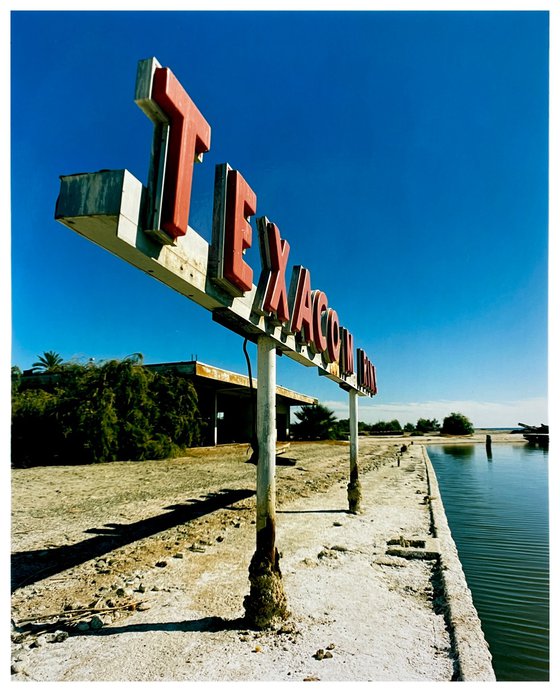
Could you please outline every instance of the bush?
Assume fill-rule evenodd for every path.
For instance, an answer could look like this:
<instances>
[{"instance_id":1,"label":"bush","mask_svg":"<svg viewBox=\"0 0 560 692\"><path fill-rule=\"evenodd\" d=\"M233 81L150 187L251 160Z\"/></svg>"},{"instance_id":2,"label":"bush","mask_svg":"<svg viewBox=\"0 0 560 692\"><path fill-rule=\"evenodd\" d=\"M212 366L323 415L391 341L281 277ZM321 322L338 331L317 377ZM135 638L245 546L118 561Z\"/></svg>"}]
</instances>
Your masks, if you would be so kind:
<instances>
[{"instance_id":1,"label":"bush","mask_svg":"<svg viewBox=\"0 0 560 692\"><path fill-rule=\"evenodd\" d=\"M57 405L56 396L41 390L28 390L18 395L17 390L14 394L12 408L12 457L14 465L23 466L32 465L41 456L55 459L62 443L61 431L57 423Z\"/></svg>"},{"instance_id":2,"label":"bush","mask_svg":"<svg viewBox=\"0 0 560 692\"><path fill-rule=\"evenodd\" d=\"M350 432L350 422L348 418L344 419L340 419L335 421L330 429L328 435L330 439L341 440L347 440L349 436Z\"/></svg>"},{"instance_id":3,"label":"bush","mask_svg":"<svg viewBox=\"0 0 560 692\"><path fill-rule=\"evenodd\" d=\"M460 413L452 413L444 419L441 431L442 434L453 435L466 435L474 433L474 427L467 417Z\"/></svg>"},{"instance_id":4,"label":"bush","mask_svg":"<svg viewBox=\"0 0 560 692\"><path fill-rule=\"evenodd\" d=\"M158 405L155 412L155 427L163 435L174 441L182 440L183 446L190 447L199 444L201 440L200 419L199 415L197 394L191 382L175 374L170 374L164 377L160 376L155 377L152 383L151 391L153 399L157 401Z\"/></svg>"},{"instance_id":5,"label":"bush","mask_svg":"<svg viewBox=\"0 0 560 692\"><path fill-rule=\"evenodd\" d=\"M417 421L416 428L417 431L422 433L437 432L440 428L439 422L435 419L425 419L421 418Z\"/></svg>"},{"instance_id":6,"label":"bush","mask_svg":"<svg viewBox=\"0 0 560 692\"><path fill-rule=\"evenodd\" d=\"M371 424L370 429L371 432L378 435L385 434L397 434L403 431L400 422L396 419L389 421L379 421L375 423Z\"/></svg>"},{"instance_id":7,"label":"bush","mask_svg":"<svg viewBox=\"0 0 560 692\"><path fill-rule=\"evenodd\" d=\"M22 387L14 386L12 397L12 465L17 466L41 465L53 463L77 464L121 460L137 460L163 458L180 453L182 449L200 443L200 420L196 392L191 382L174 375L155 374L145 369L137 358L128 358L121 361L112 360L99 365L62 365L60 372L45 385L33 388L30 380Z\"/></svg>"}]
</instances>

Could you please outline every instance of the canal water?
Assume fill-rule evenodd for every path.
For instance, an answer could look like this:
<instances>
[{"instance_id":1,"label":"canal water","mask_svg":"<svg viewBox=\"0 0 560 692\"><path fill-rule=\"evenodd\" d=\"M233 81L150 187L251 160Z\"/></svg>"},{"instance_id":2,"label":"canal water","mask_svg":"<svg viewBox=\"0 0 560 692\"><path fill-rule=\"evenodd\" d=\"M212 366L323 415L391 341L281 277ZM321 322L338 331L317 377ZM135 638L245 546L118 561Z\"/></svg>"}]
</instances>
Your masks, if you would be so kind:
<instances>
[{"instance_id":1,"label":"canal water","mask_svg":"<svg viewBox=\"0 0 560 692\"><path fill-rule=\"evenodd\" d=\"M493 660L497 681L545 681L549 679L549 525L548 502L548 452L525 444L494 444L489 458L484 444L428 446L428 453L437 476L440 492L449 524Z\"/></svg>"}]
</instances>

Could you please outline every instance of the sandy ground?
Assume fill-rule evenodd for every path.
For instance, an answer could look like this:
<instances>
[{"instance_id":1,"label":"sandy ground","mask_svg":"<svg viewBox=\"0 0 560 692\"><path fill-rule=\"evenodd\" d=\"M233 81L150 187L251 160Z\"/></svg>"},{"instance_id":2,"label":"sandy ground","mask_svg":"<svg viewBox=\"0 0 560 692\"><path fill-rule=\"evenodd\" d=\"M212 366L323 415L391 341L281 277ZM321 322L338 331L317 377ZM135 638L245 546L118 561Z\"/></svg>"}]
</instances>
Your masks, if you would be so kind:
<instances>
[{"instance_id":1,"label":"sandy ground","mask_svg":"<svg viewBox=\"0 0 560 692\"><path fill-rule=\"evenodd\" d=\"M12 680L39 681L313 681L445 681L454 678L456 654L444 612L441 585L435 559L407 559L401 547L411 541L429 539L433 535L425 467L418 439L359 438L363 510L358 516L347 513L348 443L293 443L277 467L277 542L291 617L278 629L263 632L251 631L243 621L243 597L249 592L248 567L254 548L255 467L247 462L247 449L240 445L193 451L188 457L160 462L121 462L103 465L13 470L12 477ZM397 453L404 441L410 447L399 462Z\"/></svg>"}]
</instances>

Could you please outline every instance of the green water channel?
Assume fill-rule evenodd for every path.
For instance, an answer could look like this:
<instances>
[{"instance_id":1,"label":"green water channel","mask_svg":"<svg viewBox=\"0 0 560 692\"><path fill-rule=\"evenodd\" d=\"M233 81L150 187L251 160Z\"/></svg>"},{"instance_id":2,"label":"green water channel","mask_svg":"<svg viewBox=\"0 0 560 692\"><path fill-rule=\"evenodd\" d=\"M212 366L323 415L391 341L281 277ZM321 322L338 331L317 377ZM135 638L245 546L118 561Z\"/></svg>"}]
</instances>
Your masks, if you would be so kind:
<instances>
[{"instance_id":1,"label":"green water channel","mask_svg":"<svg viewBox=\"0 0 560 692\"><path fill-rule=\"evenodd\" d=\"M549 679L549 523L548 500L548 451L522 444L494 444L489 457L484 445L436 445L428 447L428 453L435 470L448 521L493 660L497 681L545 681Z\"/></svg>"}]
</instances>

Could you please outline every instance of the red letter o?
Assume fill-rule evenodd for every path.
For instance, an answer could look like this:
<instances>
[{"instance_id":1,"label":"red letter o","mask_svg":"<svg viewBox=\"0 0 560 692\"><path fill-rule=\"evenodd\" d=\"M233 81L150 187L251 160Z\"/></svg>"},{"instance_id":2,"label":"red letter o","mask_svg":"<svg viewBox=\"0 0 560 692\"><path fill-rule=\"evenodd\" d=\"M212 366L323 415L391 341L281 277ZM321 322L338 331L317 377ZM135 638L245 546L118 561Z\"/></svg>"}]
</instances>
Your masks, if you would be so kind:
<instances>
[{"instance_id":1,"label":"red letter o","mask_svg":"<svg viewBox=\"0 0 560 692\"><path fill-rule=\"evenodd\" d=\"M327 343L326 358L328 362L337 362L339 358L341 341L340 340L340 329L338 316L335 310L329 308L327 316Z\"/></svg>"}]
</instances>

